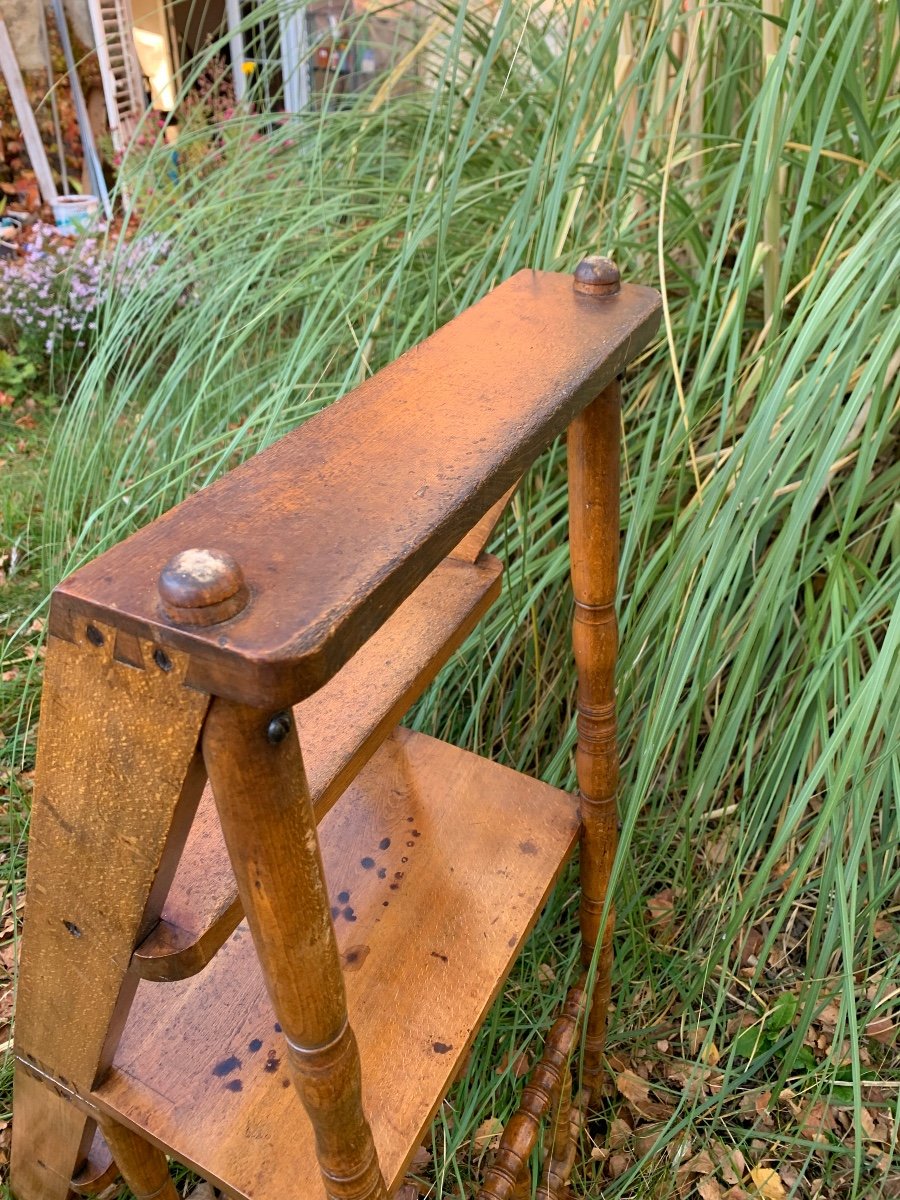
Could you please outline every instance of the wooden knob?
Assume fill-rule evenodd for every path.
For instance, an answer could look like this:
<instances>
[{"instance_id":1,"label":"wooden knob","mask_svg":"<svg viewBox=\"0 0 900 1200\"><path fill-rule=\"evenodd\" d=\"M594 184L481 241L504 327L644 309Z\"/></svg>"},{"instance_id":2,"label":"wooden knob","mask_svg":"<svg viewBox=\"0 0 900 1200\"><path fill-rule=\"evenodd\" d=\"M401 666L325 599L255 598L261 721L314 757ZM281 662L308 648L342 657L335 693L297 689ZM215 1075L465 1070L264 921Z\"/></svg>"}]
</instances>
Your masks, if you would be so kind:
<instances>
[{"instance_id":1,"label":"wooden knob","mask_svg":"<svg viewBox=\"0 0 900 1200\"><path fill-rule=\"evenodd\" d=\"M167 617L179 624L201 626L216 624L234 616L244 608L249 597L241 568L233 556L221 551L203 548L194 548L180 552L167 563L160 573L158 587L163 609Z\"/></svg>"},{"instance_id":2,"label":"wooden knob","mask_svg":"<svg viewBox=\"0 0 900 1200\"><path fill-rule=\"evenodd\" d=\"M594 296L607 296L617 294L620 290L620 277L618 269L611 259L596 254L585 258L579 263L574 273L573 287L576 292Z\"/></svg>"}]
</instances>

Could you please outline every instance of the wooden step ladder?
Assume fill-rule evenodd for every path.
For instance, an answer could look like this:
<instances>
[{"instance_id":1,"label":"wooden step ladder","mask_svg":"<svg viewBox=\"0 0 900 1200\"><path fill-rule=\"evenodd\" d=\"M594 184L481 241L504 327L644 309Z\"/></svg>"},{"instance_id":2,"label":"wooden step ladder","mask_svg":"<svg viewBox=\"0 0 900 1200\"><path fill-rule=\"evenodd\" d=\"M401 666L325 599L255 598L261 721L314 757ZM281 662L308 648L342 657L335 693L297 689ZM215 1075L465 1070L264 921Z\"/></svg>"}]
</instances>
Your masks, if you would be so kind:
<instances>
[{"instance_id":1,"label":"wooden step ladder","mask_svg":"<svg viewBox=\"0 0 900 1200\"><path fill-rule=\"evenodd\" d=\"M141 70L134 41L134 22L130 0L87 0L113 148L119 154L124 152L146 108L146 103Z\"/></svg>"},{"instance_id":2,"label":"wooden step ladder","mask_svg":"<svg viewBox=\"0 0 900 1200\"><path fill-rule=\"evenodd\" d=\"M609 992L611 921L600 931L616 840L615 601L618 543L619 375L656 332L660 299L652 289L622 284L610 260L589 257L572 276L523 270L423 343L283 439L69 577L53 592L28 869L26 919L19 980L11 1188L18 1200L64 1200L72 1191L97 1192L119 1171L139 1198L174 1198L167 1155L243 1200L381 1200L394 1192L579 837L584 968L598 961L592 997L581 983L570 994L482 1184L484 1200L530 1195L530 1158L547 1117L542 1189L562 1197L575 1156L577 1116L597 1093ZM578 701L577 797L396 724L499 594L502 566L483 549L517 480L542 451L567 428ZM574 1094L572 1065L583 1043L583 1074Z\"/></svg>"}]
</instances>

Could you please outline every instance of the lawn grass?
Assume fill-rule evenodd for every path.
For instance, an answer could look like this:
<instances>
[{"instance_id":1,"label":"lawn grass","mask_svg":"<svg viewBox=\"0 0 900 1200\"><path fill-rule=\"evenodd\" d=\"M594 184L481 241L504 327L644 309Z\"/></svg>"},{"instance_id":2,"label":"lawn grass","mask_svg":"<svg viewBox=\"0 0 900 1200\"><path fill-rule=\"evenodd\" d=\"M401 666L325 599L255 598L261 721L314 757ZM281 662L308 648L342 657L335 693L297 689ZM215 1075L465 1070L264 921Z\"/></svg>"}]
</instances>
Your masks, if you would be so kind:
<instances>
[{"instance_id":1,"label":"lawn grass","mask_svg":"<svg viewBox=\"0 0 900 1200\"><path fill-rule=\"evenodd\" d=\"M897 18L884 4L806 0L756 6L614 2L607 9L521 6L432 6L415 54L421 86L271 129L248 112L231 124L218 166L187 171L167 204L152 200L161 181L152 154L132 177L146 232L167 238L166 262L139 291L104 306L91 359L76 380L44 476L47 516L28 546L40 554L40 592L22 592L12 624L31 622L31 600L62 574L283 433L524 265L571 270L584 251L613 252L626 278L662 288L665 330L628 375L625 388L620 670L622 850L615 869L618 915L607 1098L585 1138L575 1191L613 1196L885 1198L900 1193L898 1032L900 716L900 378ZM412 724L563 786L572 787L573 703L563 447L555 445L528 476L493 546L509 562L503 598L411 714ZM574 877L563 880L434 1127L430 1155L417 1165L426 1192L469 1196L575 967ZM33 707L2 746L6 768L26 784L33 753ZM22 807L16 802L14 846L7 878L19 879ZM22 674L15 698L33 706L37 691Z\"/></svg>"}]
</instances>

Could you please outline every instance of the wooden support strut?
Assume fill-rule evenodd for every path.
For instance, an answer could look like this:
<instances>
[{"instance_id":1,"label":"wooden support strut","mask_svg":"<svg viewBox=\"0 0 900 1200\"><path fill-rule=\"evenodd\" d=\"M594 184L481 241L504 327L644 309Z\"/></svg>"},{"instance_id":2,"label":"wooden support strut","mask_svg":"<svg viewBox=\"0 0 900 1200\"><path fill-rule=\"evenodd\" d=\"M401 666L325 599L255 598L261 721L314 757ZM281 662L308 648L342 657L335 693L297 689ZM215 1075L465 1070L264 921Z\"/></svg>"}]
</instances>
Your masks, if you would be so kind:
<instances>
[{"instance_id":1,"label":"wooden support strut","mask_svg":"<svg viewBox=\"0 0 900 1200\"><path fill-rule=\"evenodd\" d=\"M599 941L596 979L586 1022L583 1082L595 1104L598 1094L611 984L613 907L601 932L601 921L607 901L608 883L617 847L617 797L618 769L614 676L617 650L615 602L618 569L620 385L615 380L572 422L568 437L571 572L575 602L573 640L578 676L576 768L582 817L580 918L583 965L589 969Z\"/></svg>"},{"instance_id":2,"label":"wooden support strut","mask_svg":"<svg viewBox=\"0 0 900 1200\"><path fill-rule=\"evenodd\" d=\"M155 657L152 643L138 644L139 666L128 666L114 660L115 630L106 624L79 621L69 642L51 636L47 654L28 866L28 905L19 980L14 1097L17 1124L12 1153L13 1192L21 1200L66 1200L73 1175L87 1155L94 1133L90 1091L111 1061L138 980L127 970L135 943L157 919L204 782L196 746L209 697L183 686L188 661L178 653ZM141 792L122 790L122 780L141 778ZM114 897L114 902L98 905L97 896Z\"/></svg>"},{"instance_id":3,"label":"wooden support strut","mask_svg":"<svg viewBox=\"0 0 900 1200\"><path fill-rule=\"evenodd\" d=\"M386 1200L387 1195L368 1121L363 1110L358 1046L348 1022L344 982L329 906L312 804L292 714L287 711L273 715L219 698L213 702L203 733L203 750L242 904L252 933L273 1008L284 1035L293 1079L313 1126L320 1169L329 1200Z\"/></svg>"},{"instance_id":4,"label":"wooden support strut","mask_svg":"<svg viewBox=\"0 0 900 1200\"><path fill-rule=\"evenodd\" d=\"M520 1107L506 1125L493 1161L478 1193L477 1200L514 1200L527 1193L529 1159L539 1139L542 1119L553 1110L556 1119L562 1097L570 1093L570 1084L565 1083L580 1033L586 998L583 984L579 984L569 992L561 1014L550 1031L542 1058L534 1069L523 1091ZM554 1119L554 1131L550 1153L556 1168L554 1182L563 1156L556 1138L558 1120Z\"/></svg>"},{"instance_id":5,"label":"wooden support strut","mask_svg":"<svg viewBox=\"0 0 900 1200\"><path fill-rule=\"evenodd\" d=\"M127 1127L105 1118L101 1123L104 1136L121 1173L137 1200L181 1200L170 1175L166 1157L163 1152Z\"/></svg>"}]
</instances>

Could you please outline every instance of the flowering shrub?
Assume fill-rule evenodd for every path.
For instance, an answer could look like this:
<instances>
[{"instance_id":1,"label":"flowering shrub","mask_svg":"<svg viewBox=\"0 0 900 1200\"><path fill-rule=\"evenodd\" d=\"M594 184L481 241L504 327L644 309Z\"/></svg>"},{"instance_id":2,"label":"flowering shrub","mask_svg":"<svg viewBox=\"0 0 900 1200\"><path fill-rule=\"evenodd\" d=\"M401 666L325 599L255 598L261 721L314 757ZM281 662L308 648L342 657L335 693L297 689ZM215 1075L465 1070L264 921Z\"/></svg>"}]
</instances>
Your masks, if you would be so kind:
<instances>
[{"instance_id":1,"label":"flowering shrub","mask_svg":"<svg viewBox=\"0 0 900 1200\"><path fill-rule=\"evenodd\" d=\"M98 310L114 293L123 294L146 286L166 251L166 241L158 235L139 236L112 255L97 236L86 236L76 240L59 237L54 226L39 223L32 227L30 239L24 247L24 258L0 262L0 335L8 347L43 368L52 356L65 356L70 366L77 366L90 344L97 325Z\"/></svg>"}]
</instances>

